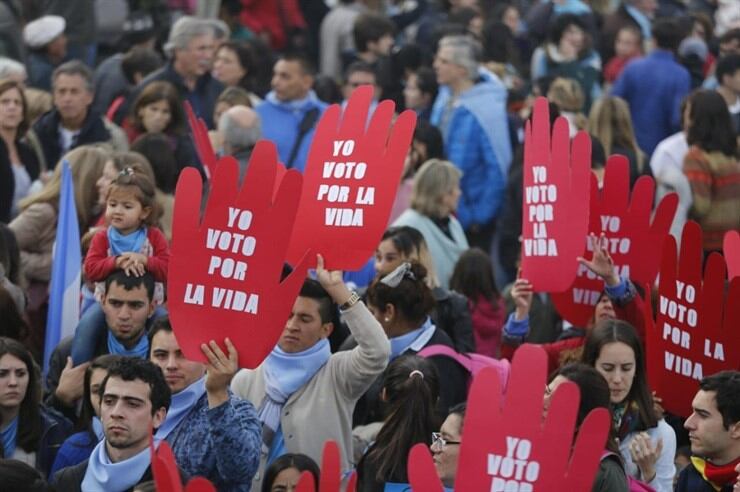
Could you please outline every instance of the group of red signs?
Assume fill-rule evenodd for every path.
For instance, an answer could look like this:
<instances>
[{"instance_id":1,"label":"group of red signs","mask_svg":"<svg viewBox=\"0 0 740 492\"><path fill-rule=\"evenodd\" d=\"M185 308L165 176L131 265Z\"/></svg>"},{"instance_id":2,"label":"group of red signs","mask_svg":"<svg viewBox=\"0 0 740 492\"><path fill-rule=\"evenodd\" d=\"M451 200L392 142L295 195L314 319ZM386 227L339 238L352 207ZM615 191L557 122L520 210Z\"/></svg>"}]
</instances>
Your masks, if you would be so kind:
<instances>
[{"instance_id":1,"label":"group of red signs","mask_svg":"<svg viewBox=\"0 0 740 492\"><path fill-rule=\"evenodd\" d=\"M282 167L273 143L261 140L254 149L243 185L239 189L237 164L233 157L215 159L203 124L190 115L195 141L209 177L208 203L201 217L202 180L194 169L184 170L177 184L168 285L168 308L182 350L189 359L205 361L200 344L229 337L238 349L240 367L258 367L277 342L306 273L320 253L329 269L357 270L371 256L387 224L415 124L415 114L407 110L395 118L393 102L382 101L368 120L373 89L363 86L354 92L343 112L337 104L328 108L317 125L304 174ZM567 120L558 117L551 133L547 99L539 98L525 132L522 250L521 274L540 292L549 292L563 318L581 327L588 324L604 282L578 263L577 257L589 258L587 235L602 235L619 274L629 278L648 292L660 272L655 321L646 298L648 374L667 411L687 417L697 378L724 369L740 368L740 236L736 230L725 238L725 255L710 254L702 273L701 229L690 221L684 229L680 253L668 231L677 207L677 195L667 194L653 212L654 180L641 176L630 193L628 161L622 156L610 156L601 189L591 170L591 139L583 131L570 140ZM579 394L572 382L558 388L543 423L542 406L547 364L543 350L526 344L516 352L505 402L496 373L483 370L471 387L456 490L536 490L536 483L547 484L547 490L590 490L610 424L608 412L591 412L573 441ZM419 445L410 455L409 474L413 490L442 491L427 449ZM182 491L170 451L162 445L154 469L160 490ZM320 491L339 491L339 458L335 444L326 447ZM201 480L187 485L188 492L214 490ZM313 482L305 476L298 490L313 491ZM284 263L293 264L293 272L281 281Z\"/></svg>"}]
</instances>

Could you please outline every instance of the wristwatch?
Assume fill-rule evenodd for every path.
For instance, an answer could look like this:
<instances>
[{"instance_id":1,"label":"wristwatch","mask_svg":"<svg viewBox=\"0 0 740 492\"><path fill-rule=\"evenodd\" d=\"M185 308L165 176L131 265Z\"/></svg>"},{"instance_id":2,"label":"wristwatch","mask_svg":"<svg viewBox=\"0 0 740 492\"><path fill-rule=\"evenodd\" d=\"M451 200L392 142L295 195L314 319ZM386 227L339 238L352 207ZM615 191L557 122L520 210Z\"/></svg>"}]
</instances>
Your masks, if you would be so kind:
<instances>
[{"instance_id":1,"label":"wristwatch","mask_svg":"<svg viewBox=\"0 0 740 492\"><path fill-rule=\"evenodd\" d=\"M340 311L345 311L349 309L360 301L361 299L357 292L353 291L352 290L350 298L346 301L346 302L339 306Z\"/></svg>"}]
</instances>

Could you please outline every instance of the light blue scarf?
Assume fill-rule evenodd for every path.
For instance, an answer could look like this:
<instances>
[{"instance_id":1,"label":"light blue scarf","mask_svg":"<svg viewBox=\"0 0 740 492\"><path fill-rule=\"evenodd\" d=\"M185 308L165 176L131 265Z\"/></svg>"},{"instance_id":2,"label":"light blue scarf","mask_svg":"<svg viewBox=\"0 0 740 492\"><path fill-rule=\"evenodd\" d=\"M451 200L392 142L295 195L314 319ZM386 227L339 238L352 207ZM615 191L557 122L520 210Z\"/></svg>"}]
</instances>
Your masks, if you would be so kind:
<instances>
[{"instance_id":1,"label":"light blue scarf","mask_svg":"<svg viewBox=\"0 0 740 492\"><path fill-rule=\"evenodd\" d=\"M80 489L86 492L123 492L138 483L150 465L151 461L149 446L129 459L116 463L111 462L106 449L106 440L102 440L94 448L88 462L88 466Z\"/></svg>"},{"instance_id":2,"label":"light blue scarf","mask_svg":"<svg viewBox=\"0 0 740 492\"><path fill-rule=\"evenodd\" d=\"M9 424L1 433L2 437L3 451L3 457L6 459L11 459L14 453L15 453L18 423L18 417L15 417Z\"/></svg>"},{"instance_id":3,"label":"light blue scarf","mask_svg":"<svg viewBox=\"0 0 740 492\"><path fill-rule=\"evenodd\" d=\"M301 352L295 353L287 353L277 346L273 349L264 362L263 371L266 395L259 409L258 415L261 422L275 432L279 427L282 407L291 395L309 381L331 356L330 345L328 339L322 339L311 347Z\"/></svg>"},{"instance_id":4,"label":"light blue scarf","mask_svg":"<svg viewBox=\"0 0 740 492\"><path fill-rule=\"evenodd\" d=\"M112 354L131 357L146 358L148 353L149 345L148 339L143 333L136 345L132 348L128 349L116 339L112 332L108 329L107 340L107 345L109 353Z\"/></svg>"},{"instance_id":5,"label":"light blue scarf","mask_svg":"<svg viewBox=\"0 0 740 492\"><path fill-rule=\"evenodd\" d=\"M92 419L92 429L98 440L98 442L102 440L104 437L104 431L101 420L96 416L95 415Z\"/></svg>"},{"instance_id":6,"label":"light blue scarf","mask_svg":"<svg viewBox=\"0 0 740 492\"><path fill-rule=\"evenodd\" d=\"M428 316L423 325L419 328L411 331L403 335L396 337L390 339L391 351L390 360L392 361L407 351L416 340L422 337L427 337L427 341L432 336L435 329L434 325Z\"/></svg>"},{"instance_id":7,"label":"light blue scarf","mask_svg":"<svg viewBox=\"0 0 740 492\"><path fill-rule=\"evenodd\" d=\"M140 253L143 245L147 237L147 231L146 227L141 227L135 231L127 235L123 235L112 226L107 228L107 235L110 249L113 255L116 256L129 252Z\"/></svg>"},{"instance_id":8,"label":"light blue scarf","mask_svg":"<svg viewBox=\"0 0 740 492\"><path fill-rule=\"evenodd\" d=\"M173 431L190 412L193 407L206 392L205 383L205 376L204 376L188 386L178 393L172 395L170 406L167 413L166 418L155 434L154 439L156 443L167 438L169 434Z\"/></svg>"},{"instance_id":9,"label":"light blue scarf","mask_svg":"<svg viewBox=\"0 0 740 492\"><path fill-rule=\"evenodd\" d=\"M294 112L299 112L315 107L319 100L315 92L312 89L305 98L296 100L282 101L278 99L274 91L271 91L267 94L265 99L274 105L279 106Z\"/></svg>"},{"instance_id":10,"label":"light blue scarf","mask_svg":"<svg viewBox=\"0 0 740 492\"><path fill-rule=\"evenodd\" d=\"M651 20L642 12L633 6L629 5L625 5L625 8L629 14L639 25L644 39L647 40L652 38L651 31Z\"/></svg>"}]
</instances>

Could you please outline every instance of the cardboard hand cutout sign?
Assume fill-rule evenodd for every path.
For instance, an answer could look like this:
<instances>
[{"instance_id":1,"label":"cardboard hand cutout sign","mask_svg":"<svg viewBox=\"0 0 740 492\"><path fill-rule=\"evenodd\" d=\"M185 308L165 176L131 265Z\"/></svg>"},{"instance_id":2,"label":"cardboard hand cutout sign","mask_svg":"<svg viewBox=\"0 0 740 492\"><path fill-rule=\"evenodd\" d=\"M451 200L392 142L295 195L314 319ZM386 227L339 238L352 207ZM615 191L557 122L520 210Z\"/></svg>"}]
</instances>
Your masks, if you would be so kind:
<instances>
[{"instance_id":1,"label":"cardboard hand cutout sign","mask_svg":"<svg viewBox=\"0 0 740 492\"><path fill-rule=\"evenodd\" d=\"M183 353L188 359L207 362L199 346L213 339L221 344L227 336L238 349L240 367L253 368L260 364L277 343L298 292L305 278L308 265L308 252L304 255L289 277L280 282L287 246L301 194L302 176L297 170L286 171L276 194L272 192L279 166L275 144L261 140L254 148L241 191L237 189L238 171L234 158L222 159L214 172L205 216L200 221L201 177L195 169L188 168L183 171L177 184L168 283L168 304L172 325Z\"/></svg>"},{"instance_id":2,"label":"cardboard hand cutout sign","mask_svg":"<svg viewBox=\"0 0 740 492\"><path fill-rule=\"evenodd\" d=\"M303 472L297 487L296 492L339 492L343 490L345 492L355 492L357 475L353 472L345 489L341 488L342 477L339 452L337 444L333 441L326 441L323 449L319 488L317 491L316 490L313 476L308 472Z\"/></svg>"},{"instance_id":3,"label":"cardboard hand cutout sign","mask_svg":"<svg viewBox=\"0 0 740 492\"><path fill-rule=\"evenodd\" d=\"M740 231L735 230L729 231L725 234L723 242L723 251L728 269L728 277L731 279L740 276Z\"/></svg>"},{"instance_id":4,"label":"cardboard hand cutout sign","mask_svg":"<svg viewBox=\"0 0 740 492\"><path fill-rule=\"evenodd\" d=\"M308 248L323 255L328 270L356 270L362 267L372 255L386 227L399 184L405 158L410 145L416 119L414 111L405 111L393 121L395 105L392 101L381 101L367 124L373 90L371 86L364 86L355 90L343 112L338 104L329 107L319 121L305 167L303 194L289 249L289 258L295 262Z\"/></svg>"},{"instance_id":5,"label":"cardboard hand cutout sign","mask_svg":"<svg viewBox=\"0 0 740 492\"><path fill-rule=\"evenodd\" d=\"M630 180L628 160L623 156L614 154L607 161L602 191L598 189L596 178L592 172L589 232L599 237L603 232L605 247L614 262L618 275L640 285L653 283L658 272L660 248L655 247L662 244L669 231L678 203L678 195L672 192L663 198L657 208L651 225L651 214L654 196L655 183L651 177L645 176L638 179L631 194L629 187ZM604 288L604 281L584 266L579 264L575 281L566 292L551 294L557 310L563 318L577 326L586 327L592 319L595 306ZM593 254L590 243L584 239L587 250L583 257L589 261Z\"/></svg>"},{"instance_id":6,"label":"cardboard hand cutout sign","mask_svg":"<svg viewBox=\"0 0 740 492\"><path fill-rule=\"evenodd\" d=\"M713 253L708 257L702 277L702 233L699 225L690 221L683 228L680 256L678 256L675 239L669 235L663 244L656 318L653 325L650 303L646 303L648 377L652 388L663 400L663 406L668 412L685 417L691 414L691 402L701 378L725 369L736 370L740 369L740 277L732 278L726 291L726 263L721 254Z\"/></svg>"},{"instance_id":7,"label":"cardboard hand cutout sign","mask_svg":"<svg viewBox=\"0 0 740 492\"><path fill-rule=\"evenodd\" d=\"M212 147L208 133L208 129L204 121L196 116L189 102L185 100L184 104L189 124L194 141L196 151L205 171L206 176L209 180L213 178L218 161Z\"/></svg>"},{"instance_id":8,"label":"cardboard hand cutout sign","mask_svg":"<svg viewBox=\"0 0 740 492\"><path fill-rule=\"evenodd\" d=\"M521 268L521 278L527 279L538 292L563 292L570 286L575 278L578 264L576 259L582 252L589 225L588 208L590 177L591 142L587 133L579 132L571 144L567 119L560 117L556 120L551 139L548 102L546 98L538 98L535 103L532 121L526 125L524 149Z\"/></svg>"},{"instance_id":9,"label":"cardboard hand cutout sign","mask_svg":"<svg viewBox=\"0 0 740 492\"><path fill-rule=\"evenodd\" d=\"M196 477L189 481L184 490L181 481L181 477L172 451L168 443L164 441L160 443L157 451L154 450L153 440L150 445L151 457L151 467L157 492L216 492L216 489L211 482L202 477Z\"/></svg>"},{"instance_id":10,"label":"cardboard hand cutout sign","mask_svg":"<svg viewBox=\"0 0 740 492\"><path fill-rule=\"evenodd\" d=\"M543 348L532 345L523 345L514 355L510 381L504 402L498 375L491 369L483 369L474 380L469 397L454 489L461 491L590 491L604 449L611 422L608 409L602 408L590 412L581 425L577 437L573 440L580 397L577 386L569 381L559 386L551 397L547 414L543 420L544 391L547 375L547 358ZM408 468L413 491L442 492L428 447L424 445L416 445L411 451Z\"/></svg>"}]
</instances>

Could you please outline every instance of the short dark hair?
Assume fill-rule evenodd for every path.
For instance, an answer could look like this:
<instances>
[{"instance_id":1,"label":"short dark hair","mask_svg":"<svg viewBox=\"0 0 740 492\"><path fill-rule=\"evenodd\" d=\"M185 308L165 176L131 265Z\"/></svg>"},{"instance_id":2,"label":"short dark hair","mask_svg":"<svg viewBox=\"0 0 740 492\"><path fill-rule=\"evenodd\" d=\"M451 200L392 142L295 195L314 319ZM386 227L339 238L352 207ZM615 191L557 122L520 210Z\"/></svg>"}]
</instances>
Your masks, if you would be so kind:
<instances>
[{"instance_id":1,"label":"short dark hair","mask_svg":"<svg viewBox=\"0 0 740 492\"><path fill-rule=\"evenodd\" d=\"M103 369L107 371L111 366L120 360L123 356L112 354L104 354L93 359L84 374L83 396L81 404L80 415L77 428L81 431L87 431L89 434L90 443L97 442L97 438L94 433L92 427L92 419L96 414L91 402L90 403L91 389L90 387L92 374L96 369Z\"/></svg>"},{"instance_id":2,"label":"short dark hair","mask_svg":"<svg viewBox=\"0 0 740 492\"><path fill-rule=\"evenodd\" d=\"M253 91L255 72L258 69L253 49L253 46L242 41L226 41L219 46L216 52L225 49L232 51L236 56L240 65L246 73L238 83L240 87L248 91Z\"/></svg>"},{"instance_id":3,"label":"short dark hair","mask_svg":"<svg viewBox=\"0 0 740 492\"><path fill-rule=\"evenodd\" d=\"M94 92L94 85L93 80L94 76L92 70L84 63L78 60L72 60L62 64L55 69L52 74L52 87L58 76L63 75L73 76L76 75L81 77L84 79L86 87L89 92Z\"/></svg>"},{"instance_id":4,"label":"short dark hair","mask_svg":"<svg viewBox=\"0 0 740 492\"><path fill-rule=\"evenodd\" d=\"M0 459L0 475L3 481L3 486L10 490L29 492L46 492L52 490L45 479L38 470L21 461L7 458L8 459Z\"/></svg>"},{"instance_id":5,"label":"short dark hair","mask_svg":"<svg viewBox=\"0 0 740 492\"><path fill-rule=\"evenodd\" d=\"M299 64L301 69L305 75L315 76L316 70L313 64L305 54L298 52L293 51L282 54L278 59L278 61L294 62Z\"/></svg>"},{"instance_id":6,"label":"short dark hair","mask_svg":"<svg viewBox=\"0 0 740 492\"><path fill-rule=\"evenodd\" d=\"M726 32L721 36L720 36L718 40L718 44L726 44L731 42L736 41L740 42L740 26L735 28L731 29Z\"/></svg>"},{"instance_id":7,"label":"short dark hair","mask_svg":"<svg viewBox=\"0 0 740 492\"><path fill-rule=\"evenodd\" d=\"M426 94L430 94L432 101L436 98L439 86L434 70L431 68L426 66L422 66L415 71L417 79L417 85L421 93Z\"/></svg>"},{"instance_id":8,"label":"short dark hair","mask_svg":"<svg viewBox=\"0 0 740 492\"><path fill-rule=\"evenodd\" d=\"M151 413L153 415L161 408L169 409L171 401L171 391L164 378L162 370L157 366L148 360L135 357L123 357L117 361L108 369L108 373L102 382L99 391L99 396L102 398L105 393L106 386L109 379L113 377L118 378L124 381L132 381L139 380L148 384L150 388L149 398L152 406Z\"/></svg>"},{"instance_id":9,"label":"short dark hair","mask_svg":"<svg viewBox=\"0 0 740 492\"><path fill-rule=\"evenodd\" d=\"M320 469L314 460L308 456L298 453L286 453L274 460L265 471L264 478L261 489L262 492L270 492L272 488L273 483L281 471L291 468L294 468L301 472L307 471L311 474L314 480L314 486L318 489L319 485Z\"/></svg>"},{"instance_id":10,"label":"short dark hair","mask_svg":"<svg viewBox=\"0 0 740 492\"><path fill-rule=\"evenodd\" d=\"M460 423L459 434L462 435L467 407L467 402L464 402L456 404L449 409L448 416L452 415L456 415L460 417Z\"/></svg>"},{"instance_id":11,"label":"short dark hair","mask_svg":"<svg viewBox=\"0 0 740 492\"><path fill-rule=\"evenodd\" d=\"M376 42L386 35L393 35L395 31L395 26L391 20L387 17L382 15L371 13L359 14L354 23L353 30L353 35L356 52L364 52L368 49L367 45L371 42Z\"/></svg>"},{"instance_id":12,"label":"short dark hair","mask_svg":"<svg viewBox=\"0 0 740 492\"><path fill-rule=\"evenodd\" d=\"M586 24L580 16L575 14L562 14L556 18L551 26L549 33L549 39L552 43L557 45L559 43L568 27L575 26L579 28L586 33L588 32Z\"/></svg>"},{"instance_id":13,"label":"short dark hair","mask_svg":"<svg viewBox=\"0 0 740 492\"><path fill-rule=\"evenodd\" d=\"M132 144L130 148L131 152L136 152L144 156L150 164L152 170L154 175L156 185L163 193L170 194L174 193L176 185L178 166L172 149L172 145L169 137L162 133L149 133L148 132L139 136Z\"/></svg>"},{"instance_id":14,"label":"short dark hair","mask_svg":"<svg viewBox=\"0 0 740 492\"><path fill-rule=\"evenodd\" d=\"M335 318L334 313L336 310L336 306L328 292L323 288L319 282L313 279L307 278L304 282L299 293L299 297L303 297L312 299L318 302L319 306L319 312L322 324L325 323L334 322Z\"/></svg>"},{"instance_id":15,"label":"short dark hair","mask_svg":"<svg viewBox=\"0 0 740 492\"><path fill-rule=\"evenodd\" d=\"M134 47L123 56L121 60L121 69L127 81L131 84L136 84L134 77L138 73L144 77L158 69L162 64L162 60L159 54L152 49L139 47Z\"/></svg>"},{"instance_id":16,"label":"short dark hair","mask_svg":"<svg viewBox=\"0 0 740 492\"><path fill-rule=\"evenodd\" d=\"M660 17L653 22L651 31L657 47L663 49L676 52L680 44L684 37L686 31L683 25L675 19L672 18Z\"/></svg>"},{"instance_id":17,"label":"short dark hair","mask_svg":"<svg viewBox=\"0 0 740 492\"><path fill-rule=\"evenodd\" d=\"M708 392L715 392L715 398L718 410L722 416L725 429L729 429L731 425L740 422L740 371L734 370L726 370L703 378L699 384L701 390Z\"/></svg>"},{"instance_id":18,"label":"short dark hair","mask_svg":"<svg viewBox=\"0 0 740 492\"><path fill-rule=\"evenodd\" d=\"M367 73L372 74L375 78L377 85L378 81L378 74L376 69L370 64L364 61L358 60L359 61L352 62L347 68L344 73L344 79L345 83L348 81L351 75L358 72L363 73Z\"/></svg>"},{"instance_id":19,"label":"short dark hair","mask_svg":"<svg viewBox=\"0 0 740 492\"><path fill-rule=\"evenodd\" d=\"M733 53L720 58L717 62L715 70L715 75L719 84L722 85L724 76L733 76L736 71L740 70L740 54Z\"/></svg>"},{"instance_id":20,"label":"short dark hair","mask_svg":"<svg viewBox=\"0 0 740 492\"><path fill-rule=\"evenodd\" d=\"M169 317L170 316L165 315L158 318L153 322L149 330L147 335L149 343L149 355L151 355L152 345L152 341L155 335L161 332L172 333L173 331Z\"/></svg>"},{"instance_id":21,"label":"short dark hair","mask_svg":"<svg viewBox=\"0 0 740 492\"><path fill-rule=\"evenodd\" d=\"M146 272L141 276L137 277L127 275L122 269L117 269L106 278L104 284L105 286L104 291L107 296L110 286L114 282L123 287L127 292L143 285L145 287L149 301L153 300L155 285L154 279L151 273Z\"/></svg>"}]
</instances>

